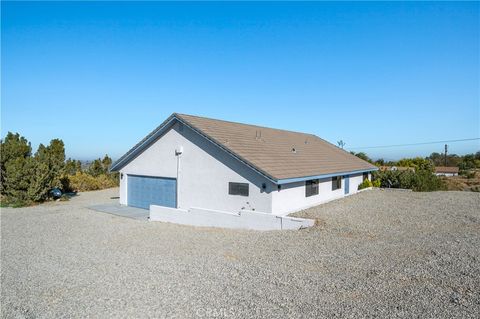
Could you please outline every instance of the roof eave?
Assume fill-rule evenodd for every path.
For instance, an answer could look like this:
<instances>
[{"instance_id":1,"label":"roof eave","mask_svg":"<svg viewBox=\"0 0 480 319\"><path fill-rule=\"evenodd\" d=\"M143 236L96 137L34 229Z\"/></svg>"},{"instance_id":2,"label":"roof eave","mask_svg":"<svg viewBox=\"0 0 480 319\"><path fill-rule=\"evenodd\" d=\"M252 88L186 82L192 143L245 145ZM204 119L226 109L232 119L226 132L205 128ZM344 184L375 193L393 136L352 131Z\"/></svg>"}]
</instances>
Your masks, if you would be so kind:
<instances>
[{"instance_id":1,"label":"roof eave","mask_svg":"<svg viewBox=\"0 0 480 319\"><path fill-rule=\"evenodd\" d=\"M373 168L366 169L354 170L350 171L336 172L325 174L309 176L280 179L278 179L275 183L279 185L291 183L305 181L314 179L331 178L329 177L348 175L357 174L367 172L377 171L379 169L376 167L371 167Z\"/></svg>"},{"instance_id":2,"label":"roof eave","mask_svg":"<svg viewBox=\"0 0 480 319\"><path fill-rule=\"evenodd\" d=\"M170 116L164 122L151 132L149 137L139 144L133 147L119 159L112 164L110 171L115 172L120 170L132 160L136 157L148 146L160 136L162 135L172 122L177 118L175 113Z\"/></svg>"}]
</instances>

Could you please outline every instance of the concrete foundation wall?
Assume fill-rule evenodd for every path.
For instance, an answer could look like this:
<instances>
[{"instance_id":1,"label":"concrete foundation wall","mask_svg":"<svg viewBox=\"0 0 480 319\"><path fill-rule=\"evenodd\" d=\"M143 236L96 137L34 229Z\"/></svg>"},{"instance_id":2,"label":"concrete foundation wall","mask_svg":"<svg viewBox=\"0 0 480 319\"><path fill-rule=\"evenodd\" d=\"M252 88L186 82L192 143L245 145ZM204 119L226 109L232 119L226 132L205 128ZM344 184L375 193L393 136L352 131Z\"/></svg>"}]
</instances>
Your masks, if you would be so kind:
<instances>
[{"instance_id":1,"label":"concrete foundation wall","mask_svg":"<svg viewBox=\"0 0 480 319\"><path fill-rule=\"evenodd\" d=\"M294 230L313 226L315 221L308 219L275 216L269 213L265 213L249 211L243 211L238 213L234 213L222 211L197 208L192 208L188 210L180 209L176 209L160 206L150 205L150 221L156 221L167 222L185 225L208 227L215 227L239 229L262 230L284 230L289 229Z\"/></svg>"},{"instance_id":2,"label":"concrete foundation wall","mask_svg":"<svg viewBox=\"0 0 480 319\"><path fill-rule=\"evenodd\" d=\"M187 209L194 207L205 207L209 209L236 212L243 210L252 210L272 213L272 190L277 187L265 178L225 152L187 127L176 122L167 132L136 158L119 171L123 176L120 185L120 204L128 205L127 190L128 174L177 178L177 200L178 208ZM228 190L229 182L249 183L249 196L229 195ZM179 151L180 147L184 149L180 156L175 156L175 149ZM261 187L265 183L265 190Z\"/></svg>"}]
</instances>

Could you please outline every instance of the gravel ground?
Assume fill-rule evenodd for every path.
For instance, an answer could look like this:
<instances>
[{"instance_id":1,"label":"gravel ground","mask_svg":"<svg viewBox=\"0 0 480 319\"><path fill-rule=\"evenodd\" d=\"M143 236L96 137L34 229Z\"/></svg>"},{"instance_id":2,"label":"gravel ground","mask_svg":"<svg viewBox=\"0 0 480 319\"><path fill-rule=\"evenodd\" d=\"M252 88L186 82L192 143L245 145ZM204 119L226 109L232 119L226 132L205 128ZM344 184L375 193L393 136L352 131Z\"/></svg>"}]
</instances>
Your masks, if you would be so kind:
<instances>
[{"instance_id":1,"label":"gravel ground","mask_svg":"<svg viewBox=\"0 0 480 319\"><path fill-rule=\"evenodd\" d=\"M334 317L349 318L368 317L477 318L480 311L480 194L464 192L417 193L398 191L368 191L295 214L317 219L317 226L306 230L262 232L198 228L155 222L145 222L87 210L88 205L115 202L116 189L81 194L68 202L60 202L19 209L1 209L1 313L4 318L64 318L77 317L108 318L140 318L144 317L167 318L223 318L288 317L293 318Z\"/></svg>"}]
</instances>

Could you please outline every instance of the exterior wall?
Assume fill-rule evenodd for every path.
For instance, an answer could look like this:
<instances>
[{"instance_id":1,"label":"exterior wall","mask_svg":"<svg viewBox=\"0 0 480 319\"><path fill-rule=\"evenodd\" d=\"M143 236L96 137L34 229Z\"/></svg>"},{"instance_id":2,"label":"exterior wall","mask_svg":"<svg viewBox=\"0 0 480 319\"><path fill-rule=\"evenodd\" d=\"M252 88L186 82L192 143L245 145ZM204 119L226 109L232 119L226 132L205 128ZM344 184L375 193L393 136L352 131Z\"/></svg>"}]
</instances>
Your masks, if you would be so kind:
<instances>
[{"instance_id":1,"label":"exterior wall","mask_svg":"<svg viewBox=\"0 0 480 319\"><path fill-rule=\"evenodd\" d=\"M284 215L336 199L346 196L344 193L345 191L345 179L342 179L342 188L332 191L332 178L319 179L319 194L308 197L305 196L305 182L298 182L282 185L280 190L273 191L272 208L274 213L280 215ZM349 190L349 195L358 192L358 186L363 180L363 174L357 174L355 175L350 175Z\"/></svg>"},{"instance_id":2,"label":"exterior wall","mask_svg":"<svg viewBox=\"0 0 480 319\"><path fill-rule=\"evenodd\" d=\"M350 175L350 181L349 190L349 194L353 194L357 192L358 192L358 187L363 181L363 174L356 174L354 175ZM370 173L368 177L371 181L371 178ZM343 183L345 181L342 181L342 186L344 186Z\"/></svg>"},{"instance_id":3,"label":"exterior wall","mask_svg":"<svg viewBox=\"0 0 480 319\"><path fill-rule=\"evenodd\" d=\"M449 177L458 176L458 173L436 173L434 174L438 176L442 176Z\"/></svg>"},{"instance_id":4,"label":"exterior wall","mask_svg":"<svg viewBox=\"0 0 480 319\"><path fill-rule=\"evenodd\" d=\"M272 190L277 189L275 185L262 176L251 169L187 127L177 122L168 131L143 152L119 171L123 176L120 183L120 203L127 205L128 201L126 188L129 174L163 177L177 178L177 207L183 209L189 209L193 207L236 212L243 210L253 210L268 213L272 213ZM249 183L249 197L228 194L228 182ZM183 150L182 155L176 156L174 152L182 146ZM264 182L266 189L261 189Z\"/></svg>"},{"instance_id":5,"label":"exterior wall","mask_svg":"<svg viewBox=\"0 0 480 319\"><path fill-rule=\"evenodd\" d=\"M119 194L120 200L119 198L119 203L122 205L127 205L127 175L123 173L122 174L123 170L121 170L120 173L120 179L119 188L120 186Z\"/></svg>"}]
</instances>

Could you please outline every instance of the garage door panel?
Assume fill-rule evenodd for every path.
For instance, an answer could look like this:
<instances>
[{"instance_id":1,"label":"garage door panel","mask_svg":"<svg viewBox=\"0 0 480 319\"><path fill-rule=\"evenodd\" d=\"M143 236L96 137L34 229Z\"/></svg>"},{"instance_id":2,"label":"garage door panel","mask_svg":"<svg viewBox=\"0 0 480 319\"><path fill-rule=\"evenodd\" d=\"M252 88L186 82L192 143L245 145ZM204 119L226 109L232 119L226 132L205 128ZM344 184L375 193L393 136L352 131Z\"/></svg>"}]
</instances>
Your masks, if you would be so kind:
<instances>
[{"instance_id":1,"label":"garage door panel","mask_svg":"<svg viewBox=\"0 0 480 319\"><path fill-rule=\"evenodd\" d=\"M167 178L144 176L128 175L128 184L127 188L128 192L127 196L128 206L130 206L148 209L151 204L169 207L176 207L176 180L171 178Z\"/></svg>"}]
</instances>

